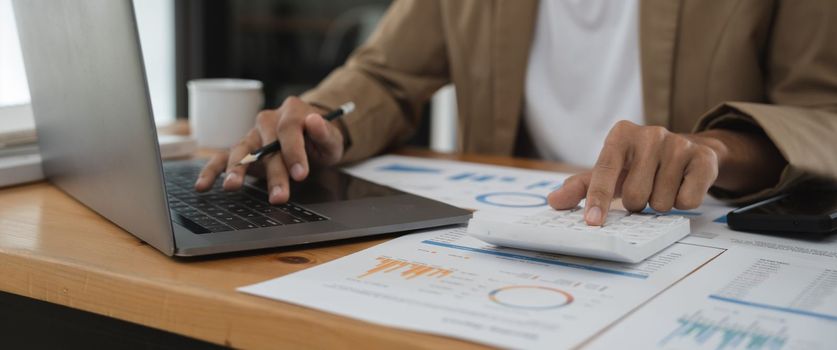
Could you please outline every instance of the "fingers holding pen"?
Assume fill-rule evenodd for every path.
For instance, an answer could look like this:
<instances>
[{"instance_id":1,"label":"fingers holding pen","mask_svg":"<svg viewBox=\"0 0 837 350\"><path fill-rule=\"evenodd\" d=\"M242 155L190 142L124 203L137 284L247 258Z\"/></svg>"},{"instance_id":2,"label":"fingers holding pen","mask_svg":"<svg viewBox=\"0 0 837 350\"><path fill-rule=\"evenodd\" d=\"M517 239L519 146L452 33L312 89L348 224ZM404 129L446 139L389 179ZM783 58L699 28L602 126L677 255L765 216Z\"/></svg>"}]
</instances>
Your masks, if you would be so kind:
<instances>
[{"instance_id":1,"label":"fingers holding pen","mask_svg":"<svg viewBox=\"0 0 837 350\"><path fill-rule=\"evenodd\" d=\"M264 171L264 176L267 182L268 199L271 204L279 204L286 203L289 199L289 193L288 176L286 167L280 152L263 156L260 163ZM280 108L273 110L265 110L257 115L257 129L261 138L261 147L266 146L277 141L278 137L277 132L277 126L282 117L282 113L287 109L284 103Z\"/></svg>"},{"instance_id":2,"label":"fingers holding pen","mask_svg":"<svg viewBox=\"0 0 837 350\"><path fill-rule=\"evenodd\" d=\"M228 191L240 189L243 184L248 165L239 164L239 161L245 157L246 155L260 147L261 143L260 135L256 129L251 129L245 137L236 145L230 151L226 166L226 176L223 183L223 189Z\"/></svg>"},{"instance_id":3,"label":"fingers holding pen","mask_svg":"<svg viewBox=\"0 0 837 350\"><path fill-rule=\"evenodd\" d=\"M296 181L302 181L307 177L309 168L304 135L304 118L310 113L310 107L300 99L296 97L289 97L284 102L281 109L281 115L275 127L277 136L281 144L281 155L290 176Z\"/></svg>"},{"instance_id":4,"label":"fingers holding pen","mask_svg":"<svg viewBox=\"0 0 837 350\"><path fill-rule=\"evenodd\" d=\"M332 165L337 163L342 157L344 138L343 132L334 124L329 121L353 110L355 105L350 102L340 106L340 109L328 113L322 108L308 104L296 97L288 97L278 109L261 111L256 117L256 126L235 146L227 153L216 155L205 167L195 186L196 190L205 191L212 187L213 179L226 170L227 174L223 186L224 190L237 190L243 185L246 173L266 176L269 185L270 201L275 204L287 202L289 195L289 180L301 181L305 179L310 171L308 157L312 156L317 164ZM262 161L250 164L254 160Z\"/></svg>"}]
</instances>

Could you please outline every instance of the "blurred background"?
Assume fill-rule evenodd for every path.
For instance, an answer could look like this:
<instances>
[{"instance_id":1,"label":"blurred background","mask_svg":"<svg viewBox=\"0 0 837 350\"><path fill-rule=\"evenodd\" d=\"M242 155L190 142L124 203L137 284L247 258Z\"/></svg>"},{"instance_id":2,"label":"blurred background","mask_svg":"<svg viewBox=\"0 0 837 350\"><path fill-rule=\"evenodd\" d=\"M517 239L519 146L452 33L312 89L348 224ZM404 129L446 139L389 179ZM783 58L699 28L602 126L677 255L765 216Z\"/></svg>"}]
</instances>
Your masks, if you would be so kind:
<instances>
[{"instance_id":1,"label":"blurred background","mask_svg":"<svg viewBox=\"0 0 837 350\"><path fill-rule=\"evenodd\" d=\"M369 36L389 5L390 0L141 0L134 3L155 118L160 126L188 116L186 81L198 78L237 78L256 79L263 82L266 108L276 108L286 96L299 94L313 87L332 70L344 62L348 55ZM13 118L30 118L28 89L10 0L0 0L0 131ZM426 119L409 144L447 152L452 151L455 143L455 98L451 87L446 87L426 109Z\"/></svg>"}]
</instances>

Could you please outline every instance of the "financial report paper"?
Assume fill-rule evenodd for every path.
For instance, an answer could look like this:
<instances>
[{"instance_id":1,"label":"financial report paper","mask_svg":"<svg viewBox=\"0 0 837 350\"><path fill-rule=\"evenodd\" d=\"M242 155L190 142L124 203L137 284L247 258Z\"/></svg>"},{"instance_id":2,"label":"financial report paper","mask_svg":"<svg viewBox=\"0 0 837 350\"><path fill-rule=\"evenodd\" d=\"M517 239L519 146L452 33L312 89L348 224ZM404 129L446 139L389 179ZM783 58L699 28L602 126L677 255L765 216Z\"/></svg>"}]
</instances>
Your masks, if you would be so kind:
<instances>
[{"instance_id":1,"label":"financial report paper","mask_svg":"<svg viewBox=\"0 0 837 350\"><path fill-rule=\"evenodd\" d=\"M639 264L624 264L493 247L467 235L462 227L404 236L343 258L280 278L241 288L242 292L301 305L379 324L455 337L508 348L545 349L567 348L581 343L719 254L723 250L688 244L676 244Z\"/></svg>"},{"instance_id":2,"label":"financial report paper","mask_svg":"<svg viewBox=\"0 0 837 350\"><path fill-rule=\"evenodd\" d=\"M388 326L443 335L509 348L564 348L721 349L726 350L837 349L837 234L821 242L732 231L726 225L726 215L732 208L708 197L700 208L689 210L674 210L667 214L686 216L691 220L691 235L641 264L629 265L494 247L462 234L464 228L427 232L403 237L311 269L240 289L241 291ZM381 156L346 169L355 176L465 208L527 215L547 209L546 194L560 187L567 174L400 156Z\"/></svg>"},{"instance_id":3,"label":"financial report paper","mask_svg":"<svg viewBox=\"0 0 837 350\"><path fill-rule=\"evenodd\" d=\"M767 350L792 349L837 349L837 265L825 263L822 259L807 259L791 256L766 255L758 250L744 248L726 252L706 266L645 306L593 341L590 348L597 349L632 348L641 349L661 348L666 349L763 349Z\"/></svg>"}]
</instances>

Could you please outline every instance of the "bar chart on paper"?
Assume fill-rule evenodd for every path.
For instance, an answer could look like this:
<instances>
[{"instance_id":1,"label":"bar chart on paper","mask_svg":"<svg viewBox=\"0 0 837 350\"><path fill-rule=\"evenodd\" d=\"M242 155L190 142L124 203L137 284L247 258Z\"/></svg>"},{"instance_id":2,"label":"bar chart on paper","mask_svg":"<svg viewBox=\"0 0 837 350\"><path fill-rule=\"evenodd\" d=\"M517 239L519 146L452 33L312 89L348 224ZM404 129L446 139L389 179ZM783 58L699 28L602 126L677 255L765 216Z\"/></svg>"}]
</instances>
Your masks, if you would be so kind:
<instances>
[{"instance_id":1,"label":"bar chart on paper","mask_svg":"<svg viewBox=\"0 0 837 350\"><path fill-rule=\"evenodd\" d=\"M458 270L456 268L430 265L414 260L379 255L375 260L372 267L356 277L358 281L367 281L390 286L389 288L396 288L404 281L414 281L404 285L408 290L401 292L410 293L418 293L437 294L441 297L452 296L464 302L498 306L503 309L525 311L545 311L570 305L576 299L570 291L577 289L584 289L585 303L590 303L594 294L607 295L609 287L605 285L586 283L580 280L561 279L560 286L543 285L546 276L534 274L517 274L508 279L498 278L484 279L478 272ZM467 260L471 257L465 254L455 253L456 260ZM441 252L431 248L423 251L429 256Z\"/></svg>"},{"instance_id":2,"label":"bar chart on paper","mask_svg":"<svg viewBox=\"0 0 837 350\"><path fill-rule=\"evenodd\" d=\"M749 350L829 350L837 348L837 271L828 257L818 260L794 258L786 255L772 255L763 251L739 249L732 254L728 251L700 270L618 324L591 344L591 349L631 348Z\"/></svg>"},{"instance_id":3,"label":"bar chart on paper","mask_svg":"<svg viewBox=\"0 0 837 350\"><path fill-rule=\"evenodd\" d=\"M788 328L783 319L779 318L748 319L738 320L735 314L722 310L699 311L679 317L673 330L659 342L660 346L668 348L688 348L701 347L709 349L720 349L775 350L783 349L788 339ZM710 315L713 311L715 315Z\"/></svg>"},{"instance_id":4,"label":"bar chart on paper","mask_svg":"<svg viewBox=\"0 0 837 350\"><path fill-rule=\"evenodd\" d=\"M361 178L464 208L480 210L502 210L506 212L533 213L548 206L547 195L560 187L569 174L484 165L472 163L426 159L393 155L384 155L345 169L348 173Z\"/></svg>"},{"instance_id":5,"label":"bar chart on paper","mask_svg":"<svg viewBox=\"0 0 837 350\"><path fill-rule=\"evenodd\" d=\"M423 276L430 278L443 278L453 273L453 270L430 266L420 263L415 263L387 257L378 257L376 260L378 261L377 265L366 272L357 277L362 278L380 273L382 274L393 273L393 275L408 280L418 277Z\"/></svg>"}]
</instances>

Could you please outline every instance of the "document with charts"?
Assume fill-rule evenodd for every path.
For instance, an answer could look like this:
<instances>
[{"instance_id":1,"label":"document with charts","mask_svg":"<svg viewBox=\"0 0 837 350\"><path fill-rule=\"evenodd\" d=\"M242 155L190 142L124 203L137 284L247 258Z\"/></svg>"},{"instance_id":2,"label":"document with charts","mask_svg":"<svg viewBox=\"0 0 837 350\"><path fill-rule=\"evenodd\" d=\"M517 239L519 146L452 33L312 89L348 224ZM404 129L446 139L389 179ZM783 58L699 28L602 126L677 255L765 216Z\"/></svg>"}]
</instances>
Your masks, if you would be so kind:
<instances>
[{"instance_id":1,"label":"document with charts","mask_svg":"<svg viewBox=\"0 0 837 350\"><path fill-rule=\"evenodd\" d=\"M578 345L722 252L722 249L677 243L640 264L625 264L500 248L488 245L464 234L464 228L460 227L404 236L337 260L286 276L238 289L243 292L305 306L378 324L449 336L507 348L556 349Z\"/></svg>"},{"instance_id":2,"label":"document with charts","mask_svg":"<svg viewBox=\"0 0 837 350\"><path fill-rule=\"evenodd\" d=\"M673 287L593 341L590 348L597 349L632 348L643 349L689 349L696 348L733 350L738 349L758 350L803 349L809 350L826 349L837 349L837 266L829 258L805 259L784 254L767 254L761 250L738 248L726 252L696 273Z\"/></svg>"},{"instance_id":3,"label":"document with charts","mask_svg":"<svg viewBox=\"0 0 837 350\"><path fill-rule=\"evenodd\" d=\"M546 198L549 193L559 188L571 174L547 171L523 169L447 160L429 159L395 155L384 155L344 168L346 172L364 179L463 208L521 215L535 214L549 208ZM694 210L672 210L668 214L688 217L692 223L692 228L714 222L718 225L725 226L726 213L733 208L707 197L704 205ZM644 212L652 212L649 208Z\"/></svg>"},{"instance_id":4,"label":"document with charts","mask_svg":"<svg viewBox=\"0 0 837 350\"><path fill-rule=\"evenodd\" d=\"M509 213L536 213L548 208L546 196L562 185L564 180L571 174L496 166L454 161L427 159L394 155L385 155L345 168L344 171L358 177L414 194L433 199L466 209L503 211Z\"/></svg>"}]
</instances>

